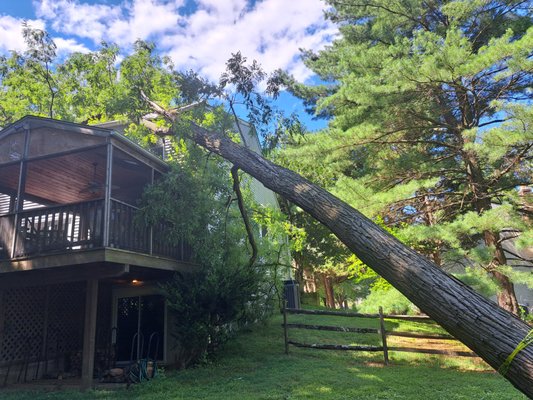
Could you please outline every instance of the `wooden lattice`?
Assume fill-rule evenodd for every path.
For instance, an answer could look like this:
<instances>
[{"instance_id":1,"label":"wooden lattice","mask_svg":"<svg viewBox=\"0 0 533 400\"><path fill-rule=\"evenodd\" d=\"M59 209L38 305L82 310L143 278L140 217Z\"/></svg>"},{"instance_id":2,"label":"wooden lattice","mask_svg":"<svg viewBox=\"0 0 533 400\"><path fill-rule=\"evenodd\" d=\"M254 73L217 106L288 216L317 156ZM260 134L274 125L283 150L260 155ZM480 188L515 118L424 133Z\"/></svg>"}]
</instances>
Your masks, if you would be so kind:
<instances>
[{"instance_id":1,"label":"wooden lattice","mask_svg":"<svg viewBox=\"0 0 533 400\"><path fill-rule=\"evenodd\" d=\"M85 283L69 284L57 285L51 290L49 302L47 341L48 351L53 353L57 351L61 353L76 351L82 348L84 316L84 295Z\"/></svg>"},{"instance_id":2,"label":"wooden lattice","mask_svg":"<svg viewBox=\"0 0 533 400\"><path fill-rule=\"evenodd\" d=\"M6 291L3 297L4 321L4 330L0 356L1 361L17 360L25 358L27 347L27 342L30 341L33 347L34 342L43 335L44 315L44 311L43 307L46 302L46 297L47 289L44 287L33 287L22 289L14 289Z\"/></svg>"},{"instance_id":3,"label":"wooden lattice","mask_svg":"<svg viewBox=\"0 0 533 400\"><path fill-rule=\"evenodd\" d=\"M82 341L84 306L84 283L70 283L67 284L22 288L8 290L4 293L2 305L5 319L4 328L0 350L0 363L6 361L42 357L51 357L59 353L63 354L80 349Z\"/></svg>"}]
</instances>

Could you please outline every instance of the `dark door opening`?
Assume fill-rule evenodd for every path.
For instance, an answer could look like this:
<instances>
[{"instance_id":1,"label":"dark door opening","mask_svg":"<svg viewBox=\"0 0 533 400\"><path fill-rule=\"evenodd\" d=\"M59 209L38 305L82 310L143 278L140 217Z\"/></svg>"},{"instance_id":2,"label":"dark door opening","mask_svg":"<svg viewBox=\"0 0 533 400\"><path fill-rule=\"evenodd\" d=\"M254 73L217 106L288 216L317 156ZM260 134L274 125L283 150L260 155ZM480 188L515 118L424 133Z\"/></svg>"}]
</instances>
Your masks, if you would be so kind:
<instances>
[{"instance_id":1,"label":"dark door opening","mask_svg":"<svg viewBox=\"0 0 533 400\"><path fill-rule=\"evenodd\" d=\"M143 296L122 297L118 298L117 311L117 326L116 341L117 361L129 361L132 353L132 346L134 347L133 352L134 359L148 357L152 358L157 350L157 360L163 360L165 309L165 301L163 295L147 295ZM137 333L140 340L133 342L134 337ZM154 337L150 345L150 337ZM150 346L150 354L147 354Z\"/></svg>"}]
</instances>

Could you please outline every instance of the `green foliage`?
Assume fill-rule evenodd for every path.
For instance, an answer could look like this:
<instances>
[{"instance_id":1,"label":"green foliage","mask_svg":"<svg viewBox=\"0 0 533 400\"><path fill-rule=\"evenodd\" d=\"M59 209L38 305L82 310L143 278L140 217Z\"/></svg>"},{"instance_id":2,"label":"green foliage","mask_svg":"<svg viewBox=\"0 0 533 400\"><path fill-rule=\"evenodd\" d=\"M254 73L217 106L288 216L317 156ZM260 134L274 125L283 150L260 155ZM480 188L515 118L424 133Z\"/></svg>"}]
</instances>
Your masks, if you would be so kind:
<instances>
[{"instance_id":1,"label":"green foliage","mask_svg":"<svg viewBox=\"0 0 533 400\"><path fill-rule=\"evenodd\" d=\"M166 293L167 303L173 315L174 324L171 328L172 334L178 342L180 367L184 368L216 353L219 349L234 333L240 327L255 321L262 316L258 309L265 313L265 309L267 300L260 295L265 278L264 270L231 264L212 266L203 266L201 273L182 275L176 275L174 279L162 286Z\"/></svg>"},{"instance_id":2,"label":"green foliage","mask_svg":"<svg viewBox=\"0 0 533 400\"><path fill-rule=\"evenodd\" d=\"M379 288L372 290L368 296L357 306L357 311L364 313L370 313L374 314L378 312L380 306L382 307L385 314L414 314L419 313L419 309L397 290L391 287L388 288Z\"/></svg>"},{"instance_id":3,"label":"green foliage","mask_svg":"<svg viewBox=\"0 0 533 400\"><path fill-rule=\"evenodd\" d=\"M236 233L231 230L233 225L225 226L226 218L236 218L235 210L231 208L232 213L227 216L227 206L232 194L227 165L219 159L212 158L208 159L204 152L192 146L186 146L184 150L176 155L176 161L172 164L172 168L158 184L148 188L143 197L142 204L142 210L145 224L153 225L161 221L166 221L167 227L165 234L169 240L174 241L183 239L192 245L200 263L212 264L221 262L224 251L219 254L217 260L213 260L209 249L221 249L234 238L226 236Z\"/></svg>"},{"instance_id":4,"label":"green foliage","mask_svg":"<svg viewBox=\"0 0 533 400\"><path fill-rule=\"evenodd\" d=\"M197 273L178 275L164 286L168 304L173 313L171 330L178 343L181 367L186 367L214 354L227 339L241 327L265 317L270 312L277 279L275 273L277 266L271 250L273 246L267 238L260 242L260 255L267 266L259 265L249 266L246 235L241 217L234 201L227 163L218 158L209 156L202 150L179 140L172 170L162 179L146 191L143 197L141 210L143 223L149 225L165 224L164 234L168 242L184 240L192 246L195 263L199 265Z\"/></svg>"},{"instance_id":5,"label":"green foliage","mask_svg":"<svg viewBox=\"0 0 533 400\"><path fill-rule=\"evenodd\" d=\"M493 296L498 292L498 288L495 282L489 278L485 272L477 268L467 267L463 273L454 274L456 277L466 284L471 287L479 293L480 293L487 297Z\"/></svg>"},{"instance_id":6,"label":"green foliage","mask_svg":"<svg viewBox=\"0 0 533 400\"><path fill-rule=\"evenodd\" d=\"M103 42L97 51L86 53L73 53L63 58L57 57L55 44L47 32L24 25L23 34L29 50L24 53L12 52L10 56L0 56L0 126L4 126L26 115L37 115L84 123L102 122L111 120L138 121L139 117L150 111L140 96L141 91L155 99L165 106L175 106L186 100L180 97L180 87L177 83L173 67L168 58L159 57L154 44L138 40L134 45L134 51L118 63L119 49L116 45Z\"/></svg>"},{"instance_id":7,"label":"green foliage","mask_svg":"<svg viewBox=\"0 0 533 400\"><path fill-rule=\"evenodd\" d=\"M332 116L329 128L324 132L285 144L277 156L287 166L323 186L371 218L381 215L386 225L395 227L407 242L439 264L467 261L489 272L506 263L502 258L499 234L505 227L522 230L522 241L526 243L531 235L531 223L524 217L529 213L526 199L517 195L516 187L532 184L531 160L533 147L531 103L533 28L529 2L513 1L374 1L363 3L330 1L327 16L340 27L341 34L332 45L317 53L304 52L306 63L324 82L318 87L305 90L302 85L286 79L294 93L314 104L317 112Z\"/></svg>"}]
</instances>

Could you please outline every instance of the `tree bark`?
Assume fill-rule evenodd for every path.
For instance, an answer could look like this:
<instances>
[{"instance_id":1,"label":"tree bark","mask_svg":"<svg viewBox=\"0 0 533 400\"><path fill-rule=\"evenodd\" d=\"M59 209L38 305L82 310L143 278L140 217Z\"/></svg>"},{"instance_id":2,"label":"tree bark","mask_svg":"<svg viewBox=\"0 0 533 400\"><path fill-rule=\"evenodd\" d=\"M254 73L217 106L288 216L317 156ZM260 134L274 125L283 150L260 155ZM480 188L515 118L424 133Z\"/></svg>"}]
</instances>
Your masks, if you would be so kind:
<instances>
[{"instance_id":1,"label":"tree bark","mask_svg":"<svg viewBox=\"0 0 533 400\"><path fill-rule=\"evenodd\" d=\"M478 161L475 155L470 152L465 152L463 156L467 167L467 172L470 187L475 199L474 204L476 211L480 214L491 209L492 207L491 199L486 188L486 183ZM499 306L508 311L518 316L519 314L519 308L513 284L510 280L509 277L493 268L489 268L490 273L498 285L497 301ZM486 246L495 248L495 254L492 263L496 266L502 266L507 264L507 259L501 243L498 234L488 230L483 232L484 241Z\"/></svg>"},{"instance_id":2,"label":"tree bark","mask_svg":"<svg viewBox=\"0 0 533 400\"><path fill-rule=\"evenodd\" d=\"M327 274L322 274L322 278L325 291L326 306L331 309L335 309L335 298L334 294L332 278L326 275Z\"/></svg>"},{"instance_id":3,"label":"tree bark","mask_svg":"<svg viewBox=\"0 0 533 400\"><path fill-rule=\"evenodd\" d=\"M492 269L491 274L499 286L499 290L497 294L497 301L500 306L516 315L519 315L519 305L515 293L513 284L507 276L496 269ZM495 252L494 263L497 265L505 265L507 261L505 254L500 242L500 236L487 230L484 234L484 241L487 246L494 246Z\"/></svg>"},{"instance_id":4,"label":"tree bark","mask_svg":"<svg viewBox=\"0 0 533 400\"><path fill-rule=\"evenodd\" d=\"M497 370L531 328L527 324L488 300L457 279L447 274L432 262L406 246L357 211L328 192L295 173L273 163L233 142L226 137L193 125L191 139L197 144L223 157L264 184L268 188L276 192L300 207L326 226L365 263L387 280L422 310ZM517 355L511 365L506 377L514 386L529 396L533 398L533 346L528 346ZM163 111L161 115L174 119Z\"/></svg>"},{"instance_id":5,"label":"tree bark","mask_svg":"<svg viewBox=\"0 0 533 400\"><path fill-rule=\"evenodd\" d=\"M233 181L233 189L237 197L238 207L240 211L246 231L249 242L251 249L251 253L249 261L248 268L252 268L254 265L258 254L258 250L253 231L248 215L240 187L240 179L238 173L238 169L235 165L231 170L231 173Z\"/></svg>"}]
</instances>

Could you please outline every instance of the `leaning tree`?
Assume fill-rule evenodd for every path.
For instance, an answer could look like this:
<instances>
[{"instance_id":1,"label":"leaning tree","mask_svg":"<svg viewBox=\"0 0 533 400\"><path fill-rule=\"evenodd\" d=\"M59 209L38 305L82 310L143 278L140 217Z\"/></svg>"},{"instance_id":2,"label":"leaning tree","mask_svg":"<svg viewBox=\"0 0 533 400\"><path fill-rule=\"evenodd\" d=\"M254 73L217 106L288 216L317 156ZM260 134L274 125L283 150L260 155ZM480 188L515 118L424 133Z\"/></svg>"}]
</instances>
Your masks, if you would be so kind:
<instances>
[{"instance_id":1,"label":"leaning tree","mask_svg":"<svg viewBox=\"0 0 533 400\"><path fill-rule=\"evenodd\" d=\"M386 279L421 309L495 368L500 368L528 334L531 328L514 316L486 299L458 280L442 271L432 262L406 246L351 207L326 191L291 171L276 165L257 154L235 143L228 137L208 131L194 124L189 131L189 137L197 144L229 161L261 182L266 186L300 207L326 226L351 250L365 263ZM529 396L533 396L533 347L529 346L518 353L504 375L520 390ZM183 121L177 124L180 110L186 110L188 106L168 111L144 96L147 104L162 117L175 124L177 132L184 127ZM128 76L144 85L133 85L137 90L128 98L133 98L151 83L144 68L138 68L132 63ZM158 123L152 126L162 134L171 134L174 132L163 128ZM139 56L151 53L140 48ZM142 105L135 103L133 107L143 109ZM2 91L1 101L7 99ZM158 90L152 90L151 94L157 94ZM28 103L35 102L29 98ZM145 121L149 126L151 121Z\"/></svg>"},{"instance_id":2,"label":"leaning tree","mask_svg":"<svg viewBox=\"0 0 533 400\"><path fill-rule=\"evenodd\" d=\"M405 245L353 208L330 193L292 171L275 164L256 153L234 142L228 137L193 124L186 135L194 142L209 151L219 155L261 182L267 187L297 205L326 226L365 263L387 280L422 310L497 370L505 363L507 358L527 336L532 327L485 298L454 277L447 274L434 263ZM515 356L504 376L516 387L529 396L533 396L533 347L526 347ZM180 117L179 110L166 110L144 95L145 99L156 113L171 123L176 123ZM145 124L162 135L173 134L172 130L145 120ZM184 124L180 121L179 126L181 135Z\"/></svg>"},{"instance_id":3,"label":"leaning tree","mask_svg":"<svg viewBox=\"0 0 533 400\"><path fill-rule=\"evenodd\" d=\"M487 273L497 288L497 301L500 306L518 315L520 310L513 284L530 282L529 273L520 273L508 266L512 261L529 261L518 253L511 256L507 244L510 237L501 233L508 228L532 232L522 216L530 213L515 188L532 184L531 164L533 149L531 102L533 33L532 2L521 0L410 0L406 1L374 0L356 1L326 0L327 17L339 27L340 33L330 45L316 53L304 52L304 61L320 78L320 86L306 86L287 79L290 89L322 112L332 116L327 137L321 144L317 157L334 158L343 168L333 190L358 208L358 203L373 204L373 208L390 226L409 227L402 232L426 250L436 263L445 266L467 264ZM526 233L519 240L526 241Z\"/></svg>"}]
</instances>

